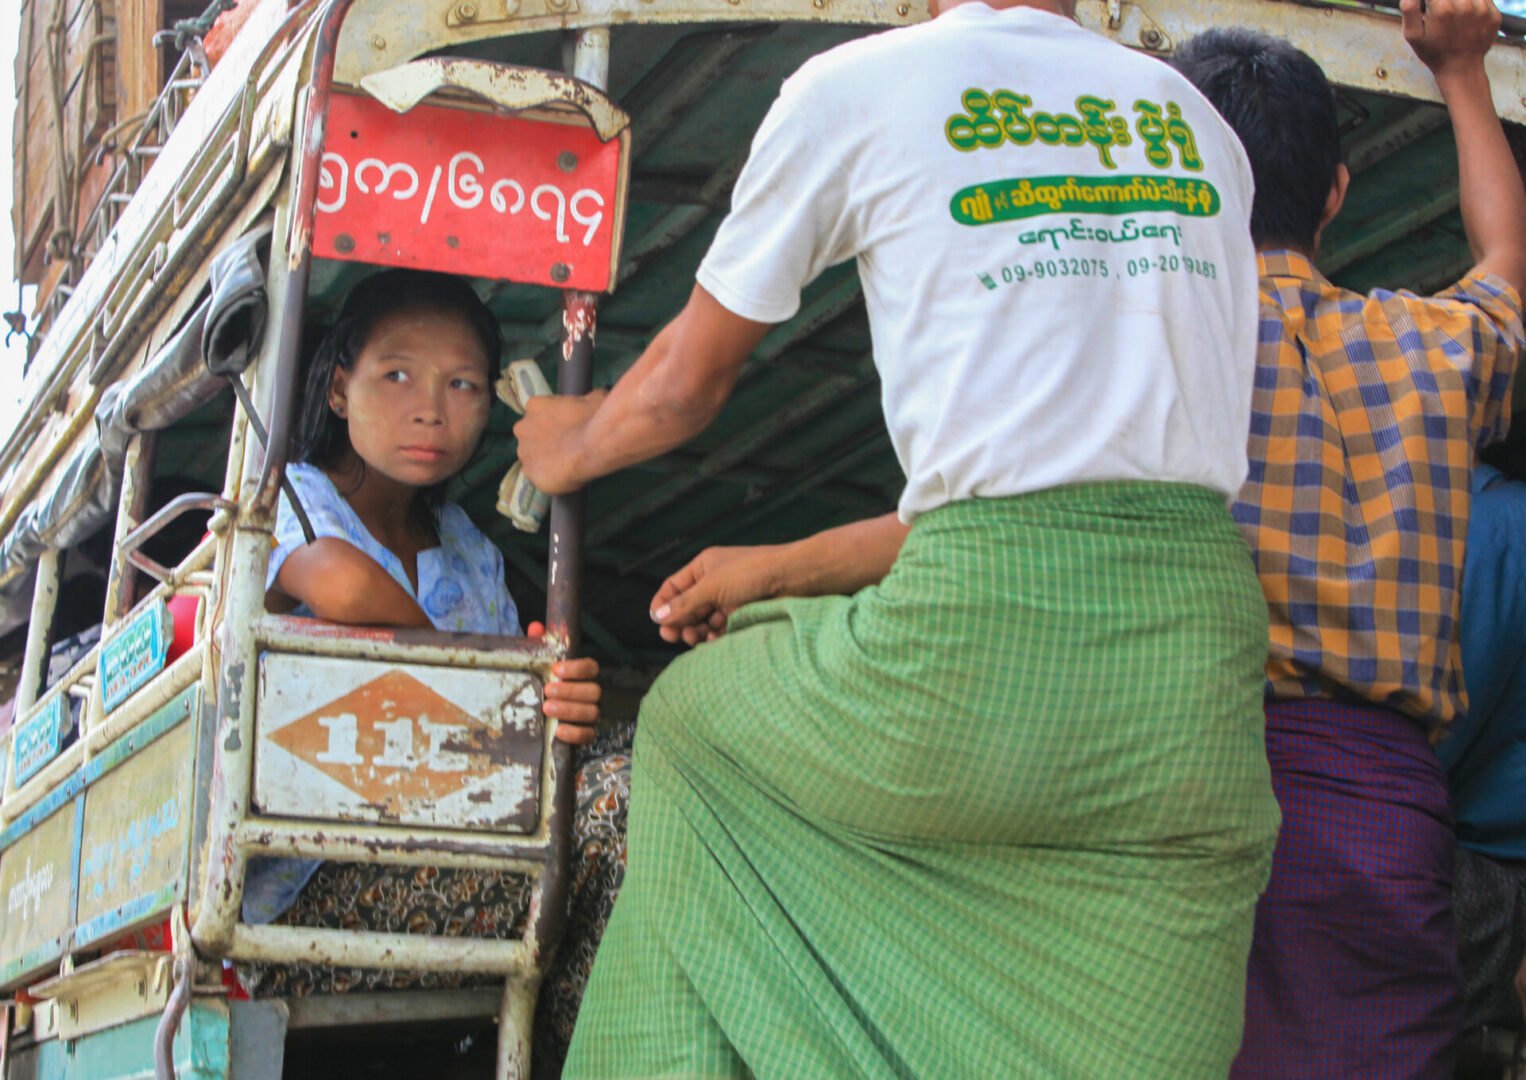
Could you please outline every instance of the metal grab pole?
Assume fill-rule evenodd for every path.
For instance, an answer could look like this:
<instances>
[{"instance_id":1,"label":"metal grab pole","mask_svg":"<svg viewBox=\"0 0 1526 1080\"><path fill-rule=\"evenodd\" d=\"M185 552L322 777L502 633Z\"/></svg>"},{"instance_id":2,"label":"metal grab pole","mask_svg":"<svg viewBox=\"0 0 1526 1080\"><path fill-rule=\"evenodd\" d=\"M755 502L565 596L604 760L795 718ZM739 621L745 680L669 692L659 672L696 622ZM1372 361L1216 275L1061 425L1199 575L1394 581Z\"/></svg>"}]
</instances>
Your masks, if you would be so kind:
<instances>
[{"instance_id":1,"label":"metal grab pole","mask_svg":"<svg viewBox=\"0 0 1526 1080\"><path fill-rule=\"evenodd\" d=\"M579 491L553 500L550 515L547 624L549 632L563 642L570 657L581 651L581 581L586 502L586 491ZM568 289L564 292L562 357L559 365L557 393L567 395L583 395L592 389L594 341L598 304L597 294Z\"/></svg>"},{"instance_id":2,"label":"metal grab pole","mask_svg":"<svg viewBox=\"0 0 1526 1080\"><path fill-rule=\"evenodd\" d=\"M553 499L551 506L547 590L547 633L562 643L569 657L581 651L581 589L586 493L581 491ZM586 394L592 389L594 335L598 304L598 295L570 289L563 293L563 339L556 391L561 394ZM602 90L607 85L609 57L609 28L595 27L577 32L573 75ZM566 913L566 866L553 859L537 934L544 954L559 940ZM572 746L557 740L553 752L558 777L569 776L568 782L558 784L556 804L552 810L551 829L559 850L565 854L570 843L573 791L571 780Z\"/></svg>"},{"instance_id":3,"label":"metal grab pole","mask_svg":"<svg viewBox=\"0 0 1526 1080\"><path fill-rule=\"evenodd\" d=\"M586 492L553 498L550 513L547 594L547 635L561 645L568 657L581 652L581 588ZM532 906L537 978L562 938L568 907L568 869L575 788L572 745L555 739L552 750L556 781L548 826L553 852L545 867L539 907ZM581 395L592 390L594 333L598 306L598 295L568 288L563 294L563 342L557 382L558 394ZM498 1080L515 1080L528 1075L530 1056L527 1035L533 1019L534 987L507 982L500 1016ZM595 27L577 31L572 75L602 91L607 87L610 39L609 27Z\"/></svg>"},{"instance_id":4,"label":"metal grab pole","mask_svg":"<svg viewBox=\"0 0 1526 1080\"><path fill-rule=\"evenodd\" d=\"M59 594L62 554L57 548L44 548L37 561L29 624L20 677L15 700L14 719L19 722L30 711L45 690L53 624ZM14 784L14 777L7 772L7 784Z\"/></svg>"}]
</instances>

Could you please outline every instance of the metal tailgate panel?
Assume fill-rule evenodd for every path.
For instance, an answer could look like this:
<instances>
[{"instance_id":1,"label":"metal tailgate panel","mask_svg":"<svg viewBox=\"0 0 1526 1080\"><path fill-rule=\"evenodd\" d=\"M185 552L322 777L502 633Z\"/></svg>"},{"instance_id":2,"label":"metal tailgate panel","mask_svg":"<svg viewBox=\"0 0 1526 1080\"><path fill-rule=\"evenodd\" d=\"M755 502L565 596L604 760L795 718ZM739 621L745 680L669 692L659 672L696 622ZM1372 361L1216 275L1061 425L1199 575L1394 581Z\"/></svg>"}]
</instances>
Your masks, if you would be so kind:
<instances>
[{"instance_id":1,"label":"metal tailgate panel","mask_svg":"<svg viewBox=\"0 0 1526 1080\"><path fill-rule=\"evenodd\" d=\"M263 813L282 816L447 828L480 829L528 833L537 827L543 747L540 679L522 671L476 670L267 652L261 656L253 803Z\"/></svg>"},{"instance_id":2,"label":"metal tailgate panel","mask_svg":"<svg viewBox=\"0 0 1526 1080\"><path fill-rule=\"evenodd\" d=\"M0 895L6 905L0 923L0 986L51 964L62 954L74 909L74 866L79 802L71 800L0 855Z\"/></svg>"},{"instance_id":3,"label":"metal tailgate panel","mask_svg":"<svg viewBox=\"0 0 1526 1080\"><path fill-rule=\"evenodd\" d=\"M181 895L185 878L191 810L187 800L192 789L192 724L184 723L101 779L86 795L75 947L82 947L169 907Z\"/></svg>"}]
</instances>

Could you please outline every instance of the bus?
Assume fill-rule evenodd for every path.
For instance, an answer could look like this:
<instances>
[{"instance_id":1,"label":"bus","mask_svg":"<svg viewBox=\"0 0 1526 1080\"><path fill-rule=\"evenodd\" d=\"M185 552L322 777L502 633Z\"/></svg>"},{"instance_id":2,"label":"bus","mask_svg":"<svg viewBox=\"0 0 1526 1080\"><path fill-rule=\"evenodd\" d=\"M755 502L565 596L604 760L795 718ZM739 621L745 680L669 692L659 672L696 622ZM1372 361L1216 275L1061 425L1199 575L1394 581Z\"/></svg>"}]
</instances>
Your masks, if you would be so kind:
<instances>
[{"instance_id":1,"label":"bus","mask_svg":"<svg viewBox=\"0 0 1526 1080\"><path fill-rule=\"evenodd\" d=\"M894 508L904 479L886 436L861 289L852 265L830 268L754 352L721 419L687 447L552 503L542 529L514 479L513 409L495 404L488 438L448 491L499 548L521 610L546 612L547 634L534 638L342 627L265 611L265 578L305 349L355 282L382 265L432 269L468 277L500 323L507 363L528 360L563 394L610 386L684 303L754 134L782 81L810 56L854 38L927 19L927 0L241 0L196 12L131 0L23 0L17 135L17 274L40 290L35 308L10 320L29 340L21 415L0 446L0 890L0 1080L371 1075L550 1076L529 1053L538 992L566 925L575 753L540 709L551 663L589 653L604 665L609 719L630 718L643 689L672 657L645 614L661 579L707 546L778 542ZM1078 19L1092 31L1161 58L1208 26L1242 25L1286 38L1321 61L1336 87L1352 184L1347 208L1326 233L1320 269L1341 285L1437 290L1469 268L1452 139L1432 78L1404 45L1392 4L1277 0L1079 0ZM519 872L532 884L528 909L514 938L250 924L240 908L250 860L273 856ZM459 987L246 999L228 969L244 963L333 965L466 976ZM1517 148L1526 149L1526 50L1514 20L1488 61L1497 105Z\"/></svg>"}]
</instances>

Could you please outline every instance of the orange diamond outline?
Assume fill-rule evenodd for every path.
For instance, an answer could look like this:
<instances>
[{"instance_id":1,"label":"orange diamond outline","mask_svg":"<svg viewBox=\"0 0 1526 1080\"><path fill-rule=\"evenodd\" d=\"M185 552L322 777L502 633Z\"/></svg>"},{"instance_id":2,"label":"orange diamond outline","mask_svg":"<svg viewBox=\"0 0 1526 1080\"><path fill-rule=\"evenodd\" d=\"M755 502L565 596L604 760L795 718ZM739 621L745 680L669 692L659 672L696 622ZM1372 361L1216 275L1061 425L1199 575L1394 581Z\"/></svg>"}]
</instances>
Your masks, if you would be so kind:
<instances>
[{"instance_id":1,"label":"orange diamond outline","mask_svg":"<svg viewBox=\"0 0 1526 1080\"><path fill-rule=\"evenodd\" d=\"M498 770L491 757L479 747L500 733L405 671L394 668L270 734L268 739L347 788L385 815L400 816L412 804L442 799ZM462 733L451 737L446 747L455 755L464 755L471 763L464 770L444 772L425 767L431 743L420 722L462 726ZM375 764L386 748L386 736L376 725L406 718L413 721L413 758L419 763L413 768ZM356 752L363 760L358 765L318 759L330 749L331 733L320 721L346 714L356 716Z\"/></svg>"}]
</instances>

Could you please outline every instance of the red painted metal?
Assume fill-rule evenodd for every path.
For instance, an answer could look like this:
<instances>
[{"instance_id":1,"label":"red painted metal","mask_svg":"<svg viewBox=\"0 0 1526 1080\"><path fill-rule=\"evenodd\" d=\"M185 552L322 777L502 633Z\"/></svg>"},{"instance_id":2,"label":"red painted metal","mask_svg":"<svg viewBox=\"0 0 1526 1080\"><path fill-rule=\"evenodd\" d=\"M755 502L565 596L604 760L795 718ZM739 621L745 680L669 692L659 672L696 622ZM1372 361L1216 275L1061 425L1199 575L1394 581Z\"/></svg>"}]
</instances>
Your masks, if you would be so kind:
<instances>
[{"instance_id":1,"label":"red painted metal","mask_svg":"<svg viewBox=\"0 0 1526 1080\"><path fill-rule=\"evenodd\" d=\"M399 114L366 96L334 93L320 172L313 250L317 256L594 291L607 290L612 280L621 140L602 143L590 127L425 103Z\"/></svg>"}]
</instances>

